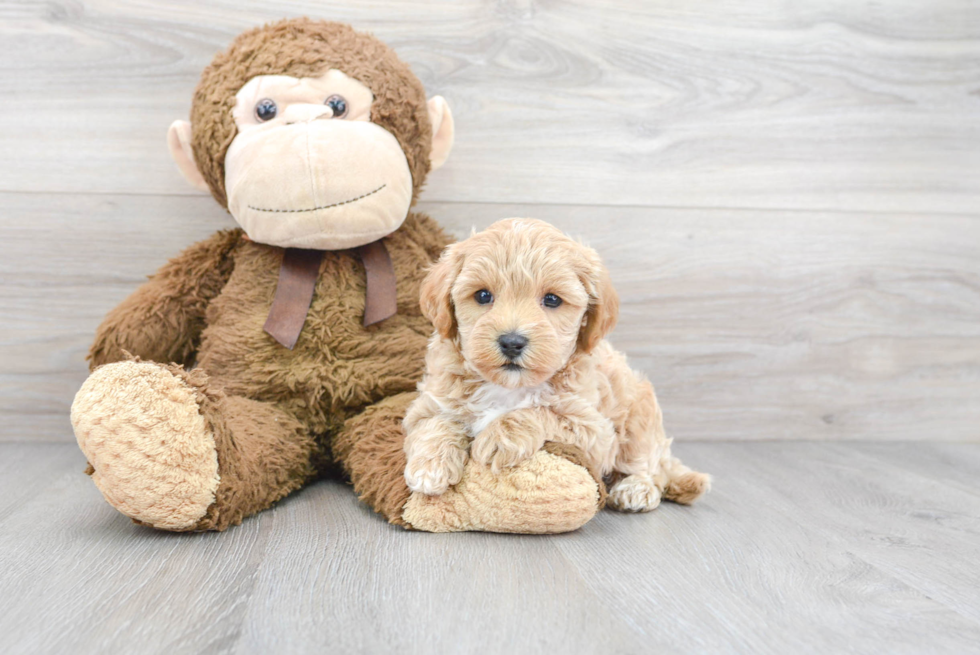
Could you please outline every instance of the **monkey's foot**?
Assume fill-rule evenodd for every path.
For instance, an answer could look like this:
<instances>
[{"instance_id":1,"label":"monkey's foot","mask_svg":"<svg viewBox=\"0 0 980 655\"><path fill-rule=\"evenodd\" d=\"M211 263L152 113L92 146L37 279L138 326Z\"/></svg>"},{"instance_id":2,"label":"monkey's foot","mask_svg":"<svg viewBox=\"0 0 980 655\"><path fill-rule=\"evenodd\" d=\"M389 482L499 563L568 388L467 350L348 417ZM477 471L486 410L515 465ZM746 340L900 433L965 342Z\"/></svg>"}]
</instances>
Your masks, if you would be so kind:
<instances>
[{"instance_id":1,"label":"monkey's foot","mask_svg":"<svg viewBox=\"0 0 980 655\"><path fill-rule=\"evenodd\" d=\"M214 437L200 411L197 391L163 366L149 362L125 361L99 367L86 381L76 396L71 409L71 420L79 446L89 461L92 479L107 501L120 512L141 523L172 531L190 530L202 519L214 501L219 481L218 460Z\"/></svg>"},{"instance_id":2,"label":"monkey's foot","mask_svg":"<svg viewBox=\"0 0 980 655\"><path fill-rule=\"evenodd\" d=\"M471 460L467 462L460 482L440 496L429 496L417 492L410 495L401 517L415 529L432 532L477 531L511 533L561 533L578 529L595 515L604 502L604 487L585 466L575 462L579 458L566 447L550 443L530 458L495 475L489 467Z\"/></svg>"}]
</instances>

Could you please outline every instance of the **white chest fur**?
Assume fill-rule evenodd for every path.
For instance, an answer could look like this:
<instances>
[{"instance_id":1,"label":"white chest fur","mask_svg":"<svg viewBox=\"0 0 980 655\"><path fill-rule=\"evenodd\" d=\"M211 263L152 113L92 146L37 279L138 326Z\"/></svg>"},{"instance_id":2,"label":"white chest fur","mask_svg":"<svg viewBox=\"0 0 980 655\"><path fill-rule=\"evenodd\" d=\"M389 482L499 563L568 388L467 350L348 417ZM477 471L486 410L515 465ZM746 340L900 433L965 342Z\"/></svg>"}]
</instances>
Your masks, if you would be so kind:
<instances>
[{"instance_id":1,"label":"white chest fur","mask_svg":"<svg viewBox=\"0 0 980 655\"><path fill-rule=\"evenodd\" d=\"M467 402L466 407L472 417L468 430L470 436L474 437L484 430L492 421L502 415L514 410L540 406L545 404L545 398L551 387L547 383L533 387L511 389L489 383L485 383L474 392Z\"/></svg>"}]
</instances>

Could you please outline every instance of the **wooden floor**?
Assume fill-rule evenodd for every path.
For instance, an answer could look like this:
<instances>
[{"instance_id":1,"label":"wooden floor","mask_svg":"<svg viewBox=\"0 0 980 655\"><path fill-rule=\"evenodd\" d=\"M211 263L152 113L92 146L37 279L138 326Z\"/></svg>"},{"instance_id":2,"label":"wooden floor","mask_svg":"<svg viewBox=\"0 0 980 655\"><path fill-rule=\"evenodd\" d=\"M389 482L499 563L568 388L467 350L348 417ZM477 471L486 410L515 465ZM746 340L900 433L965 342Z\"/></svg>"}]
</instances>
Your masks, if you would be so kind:
<instances>
[{"instance_id":1,"label":"wooden floor","mask_svg":"<svg viewBox=\"0 0 980 655\"><path fill-rule=\"evenodd\" d=\"M647 516L604 512L576 533L551 537L410 533L383 523L338 482L322 481L224 534L170 534L136 526L110 508L81 470L85 461L74 446L65 444L0 444L0 637L3 653L648 653L968 653L980 650L980 444L778 443L700 443L677 446L684 460L715 475L715 491L693 509L667 504Z\"/></svg>"}]
</instances>

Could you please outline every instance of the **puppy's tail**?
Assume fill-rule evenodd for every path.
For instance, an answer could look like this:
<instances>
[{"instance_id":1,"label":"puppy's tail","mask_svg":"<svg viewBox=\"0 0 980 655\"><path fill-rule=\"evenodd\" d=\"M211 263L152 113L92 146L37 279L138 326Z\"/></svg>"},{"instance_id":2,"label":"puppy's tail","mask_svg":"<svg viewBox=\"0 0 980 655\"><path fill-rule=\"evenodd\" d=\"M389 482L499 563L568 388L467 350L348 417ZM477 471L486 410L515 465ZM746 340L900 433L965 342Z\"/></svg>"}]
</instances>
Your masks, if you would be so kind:
<instances>
[{"instance_id":1,"label":"puppy's tail","mask_svg":"<svg viewBox=\"0 0 980 655\"><path fill-rule=\"evenodd\" d=\"M710 490L712 479L710 475L695 471L684 465L678 458L668 455L661 460L662 472L665 478L662 490L663 498L681 504L691 504L701 496Z\"/></svg>"}]
</instances>

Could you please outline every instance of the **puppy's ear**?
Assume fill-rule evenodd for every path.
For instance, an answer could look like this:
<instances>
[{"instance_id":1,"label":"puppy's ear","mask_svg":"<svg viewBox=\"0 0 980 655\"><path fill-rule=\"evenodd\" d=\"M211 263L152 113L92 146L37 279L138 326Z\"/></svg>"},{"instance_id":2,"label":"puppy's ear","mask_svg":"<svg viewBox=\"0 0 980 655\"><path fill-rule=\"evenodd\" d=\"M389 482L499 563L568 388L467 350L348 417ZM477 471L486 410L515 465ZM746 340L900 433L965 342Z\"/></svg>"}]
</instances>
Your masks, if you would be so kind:
<instances>
[{"instance_id":1,"label":"puppy's ear","mask_svg":"<svg viewBox=\"0 0 980 655\"><path fill-rule=\"evenodd\" d=\"M451 290L462 267L463 256L458 251L458 244L453 244L446 248L439 259L430 269L421 286L420 305L422 313L433 325L442 337L451 339L456 336L457 324L451 297Z\"/></svg>"},{"instance_id":2,"label":"puppy's ear","mask_svg":"<svg viewBox=\"0 0 980 655\"><path fill-rule=\"evenodd\" d=\"M578 348L587 353L592 351L605 336L609 334L617 323L619 310L619 297L612 284L609 272L595 254L590 270L583 281L590 297L589 304L578 338Z\"/></svg>"}]
</instances>

